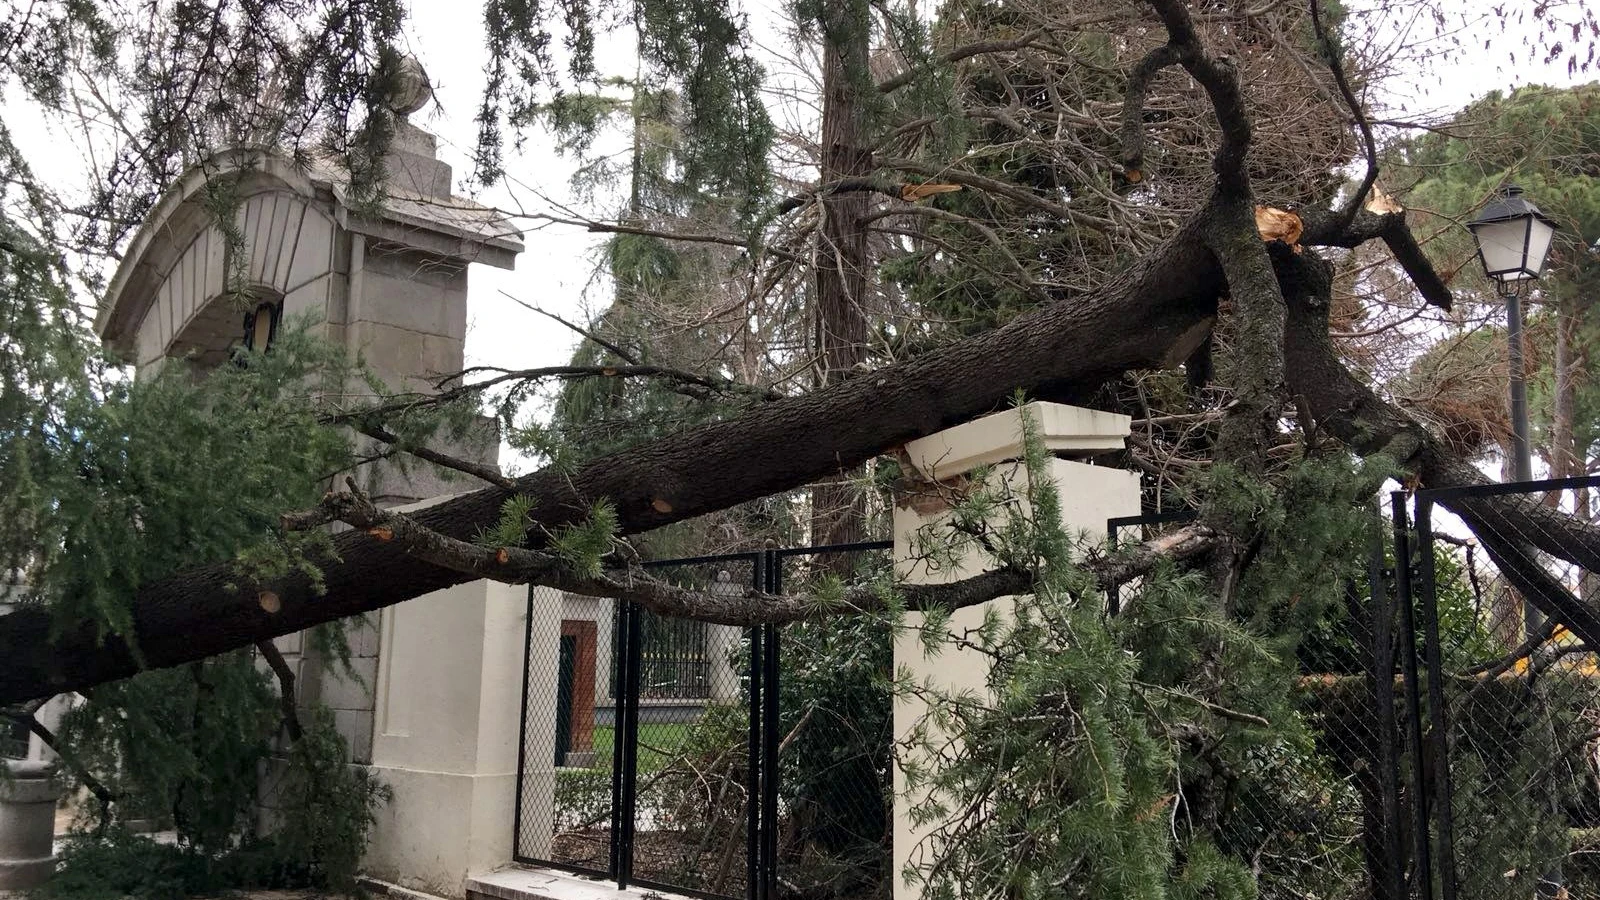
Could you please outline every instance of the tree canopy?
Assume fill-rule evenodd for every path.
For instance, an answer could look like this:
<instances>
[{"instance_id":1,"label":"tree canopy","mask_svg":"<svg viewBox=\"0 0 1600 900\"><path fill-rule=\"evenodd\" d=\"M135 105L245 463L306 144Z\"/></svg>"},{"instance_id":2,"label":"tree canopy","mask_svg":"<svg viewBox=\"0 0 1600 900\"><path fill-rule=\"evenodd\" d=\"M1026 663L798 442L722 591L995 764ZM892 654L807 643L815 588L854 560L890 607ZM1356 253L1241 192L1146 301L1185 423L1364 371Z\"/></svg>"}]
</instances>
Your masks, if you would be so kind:
<instances>
[{"instance_id":1,"label":"tree canopy","mask_svg":"<svg viewBox=\"0 0 1600 900\"><path fill-rule=\"evenodd\" d=\"M660 613L742 625L911 609L939 615L1001 596L1035 592L1047 605L1006 637L1018 715L1050 677L1093 732L1055 757L1083 804L1060 863L1102 839L1144 867L1095 870L1093 884L1110 892L1183 872L1198 893L1236 880L1217 796L1185 799L1206 813L1178 855L1146 813L1171 767L1216 763L1206 740L1168 752L1135 702L1148 683L1201 701L1189 725L1227 735L1240 759L1283 743L1246 728L1280 710L1301 637L1294 590L1351 561L1364 505L1386 475L1429 487L1481 484L1481 440L1464 439L1461 417L1400 402L1402 381L1364 368L1362 319L1444 314L1467 306L1449 240L1425 245L1406 204L1462 215L1506 177L1593 179L1587 92L1521 92L1472 111L1573 149L1556 155L1434 136L1380 147L1370 96L1401 61L1373 40L1373 19L1335 5L1062 2L943 6L822 0L790 8L800 44L815 51L815 110L802 134L779 130L763 105L764 69L742 16L717 0L490 4L477 179L501 176L505 143L542 122L579 154L620 121L632 150L614 171L585 155L586 175L629 184L619 209L589 215L505 210L508 218L604 232L611 305L592 321L560 323L584 336L571 366L447 374L429 391L406 391L365 378L358 363L303 335L197 380L175 364L135 380L89 334L100 269L169 184L235 143L266 143L295 161L337 161L364 209L383 205L385 161L406 76L399 5L185 0L152 8L71 1L16 10L0 31L0 82L48 110L115 136L86 205L68 205L33 175L0 131L0 268L1 552L30 595L0 621L0 703L17 703L219 656L470 580L491 578L631 600ZM693 540L743 542L785 532L825 542L858 533L916 480L895 459L905 442L1012 404L1016 394L1127 411L1139 424L1124 463L1145 473L1149 506L1195 505L1201 520L1171 537L1109 555L1072 556L1057 526L1036 523L995 570L943 586L848 584L817 594L700 594L628 567L667 526L700 527ZM1449 501L1517 591L1588 643L1600 647L1600 608L1546 571L1540 553L1600 571L1600 535L1587 514L1487 497ZM458 469L489 485L408 514L382 508L342 475L364 461L350 435L375 440L376 454ZM492 410L514 443L544 454L544 467L511 479L433 447L436 430ZM1206 627L1180 632L1096 625L1103 584L1149 574L1149 605ZM1441 369L1421 333L1394 351L1415 383ZM634 72L608 78L596 47L631 37ZM1594 13L1579 9L1548 50L1595 41ZM1083 754L1114 745L1120 769L1096 787ZM1592 238L1594 211L1577 194L1571 235ZM528 416L528 404L555 383L552 421ZM961 781L987 762L977 755L934 777ZM1065 672L1039 660L1069 644L1081 650ZM209 196L226 222L229 182L218 177ZM1570 238L1560 264L1588 272ZM974 839L973 860L1006 849ZM726 511L783 497L743 518ZM1538 7L1541 26L1571 11Z\"/></svg>"}]
</instances>

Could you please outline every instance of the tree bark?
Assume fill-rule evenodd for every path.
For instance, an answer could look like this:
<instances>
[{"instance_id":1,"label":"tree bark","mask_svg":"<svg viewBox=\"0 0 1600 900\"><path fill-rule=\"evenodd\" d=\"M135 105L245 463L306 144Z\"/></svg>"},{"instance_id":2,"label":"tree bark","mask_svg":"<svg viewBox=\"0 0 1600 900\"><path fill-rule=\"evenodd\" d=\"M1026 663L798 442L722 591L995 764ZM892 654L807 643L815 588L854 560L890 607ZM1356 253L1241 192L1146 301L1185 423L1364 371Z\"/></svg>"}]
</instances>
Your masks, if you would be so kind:
<instances>
[{"instance_id":1,"label":"tree bark","mask_svg":"<svg viewBox=\"0 0 1600 900\"><path fill-rule=\"evenodd\" d=\"M1568 478L1580 475L1579 456L1575 442L1576 391L1579 362L1576 350L1577 310L1573 299L1564 299L1558 304L1556 319L1556 340L1554 366L1555 386L1550 444L1550 468L1552 478Z\"/></svg>"},{"instance_id":2,"label":"tree bark","mask_svg":"<svg viewBox=\"0 0 1600 900\"><path fill-rule=\"evenodd\" d=\"M863 191L832 192L818 199L821 213L815 299L817 370L816 384L820 387L837 381L857 370L866 359L868 323L864 305L868 284L866 215L871 194ZM868 42L870 27L865 5L857 0L825 0L823 7L823 73L820 184L830 184L872 175L872 157L865 141L860 85L868 85ZM816 544L838 544L863 540L864 509L860 493L845 470L817 483L812 490L812 538Z\"/></svg>"}]
</instances>

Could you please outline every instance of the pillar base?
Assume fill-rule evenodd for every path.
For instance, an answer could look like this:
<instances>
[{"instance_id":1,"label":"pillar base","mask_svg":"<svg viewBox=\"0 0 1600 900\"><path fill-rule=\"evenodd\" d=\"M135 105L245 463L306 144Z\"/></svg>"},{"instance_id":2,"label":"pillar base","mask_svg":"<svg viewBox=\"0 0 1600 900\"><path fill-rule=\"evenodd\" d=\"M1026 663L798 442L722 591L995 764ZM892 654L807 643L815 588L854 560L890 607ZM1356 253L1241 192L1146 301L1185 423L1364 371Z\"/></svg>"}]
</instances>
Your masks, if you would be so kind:
<instances>
[{"instance_id":1,"label":"pillar base","mask_svg":"<svg viewBox=\"0 0 1600 900\"><path fill-rule=\"evenodd\" d=\"M9 780L0 780L0 890L21 890L39 886L53 874L55 860L53 848L56 801L60 793L50 764L37 761L10 760L9 765Z\"/></svg>"},{"instance_id":2,"label":"pillar base","mask_svg":"<svg viewBox=\"0 0 1600 900\"><path fill-rule=\"evenodd\" d=\"M0 860L0 890L23 890L35 888L44 884L53 873L56 859L52 856L35 860Z\"/></svg>"}]
</instances>

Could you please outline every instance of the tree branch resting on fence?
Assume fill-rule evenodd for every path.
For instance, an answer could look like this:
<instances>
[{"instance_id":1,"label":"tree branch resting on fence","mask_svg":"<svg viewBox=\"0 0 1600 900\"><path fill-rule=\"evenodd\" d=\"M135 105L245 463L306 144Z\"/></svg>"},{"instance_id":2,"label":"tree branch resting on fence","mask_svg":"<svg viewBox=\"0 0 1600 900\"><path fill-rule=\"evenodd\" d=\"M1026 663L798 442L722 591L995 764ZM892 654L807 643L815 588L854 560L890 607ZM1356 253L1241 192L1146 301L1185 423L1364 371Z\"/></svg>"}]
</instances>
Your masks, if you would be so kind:
<instances>
[{"instance_id":1,"label":"tree branch resting on fence","mask_svg":"<svg viewBox=\"0 0 1600 900\"><path fill-rule=\"evenodd\" d=\"M568 562L555 554L515 547L486 547L453 538L428 528L402 513L377 507L352 479L346 478L347 491L327 493L317 508L283 516L280 524L287 530L304 530L339 520L364 531L375 540L392 543L407 553L434 564L482 578L514 584L535 583L568 592L632 602L658 615L740 626L780 623L832 615L877 612L899 605L908 610L961 609L1006 596L1028 593L1036 583L1035 571L1008 565L953 583L919 585L862 584L845 587L837 596L770 594L749 587L738 593L715 593L674 585L637 566L591 574L576 573ZM1216 545L1216 532L1199 523L1082 563L1103 586L1118 585L1152 571L1162 560L1182 560L1207 552Z\"/></svg>"}]
</instances>

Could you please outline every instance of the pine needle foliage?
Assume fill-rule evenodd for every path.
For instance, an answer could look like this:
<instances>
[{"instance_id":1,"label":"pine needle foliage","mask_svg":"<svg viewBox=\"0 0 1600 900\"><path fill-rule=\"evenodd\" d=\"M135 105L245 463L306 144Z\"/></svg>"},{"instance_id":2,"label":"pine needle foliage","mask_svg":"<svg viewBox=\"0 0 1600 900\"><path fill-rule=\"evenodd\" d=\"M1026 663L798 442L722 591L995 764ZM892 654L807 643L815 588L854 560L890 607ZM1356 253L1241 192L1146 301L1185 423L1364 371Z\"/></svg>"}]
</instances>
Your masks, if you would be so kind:
<instances>
[{"instance_id":1,"label":"pine needle foliage","mask_svg":"<svg viewBox=\"0 0 1600 900\"><path fill-rule=\"evenodd\" d=\"M311 394L341 381L349 367L337 349L310 336L303 325L286 327L270 354L243 354L202 379L181 360L171 360L157 376L134 383L105 368L94 378L83 374L90 352L79 349L77 368L34 369L19 378L0 401L16 412L1 436L0 477L9 489L0 500L0 518L9 525L0 542L6 565L27 583L26 600L46 603L63 624L97 623L104 634L116 633L137 642L128 611L139 584L189 565L248 556L265 576L305 558L276 536L277 516L286 510L315 505L321 479L349 463L348 437L321 424ZM19 311L33 306L22 285L6 285L0 304Z\"/></svg>"},{"instance_id":2,"label":"pine needle foliage","mask_svg":"<svg viewBox=\"0 0 1600 900\"><path fill-rule=\"evenodd\" d=\"M951 641L988 659L988 679L979 690L956 690L900 672L895 686L905 702L925 704L926 714L900 743L900 762L914 822L927 834L901 875L935 898L1223 898L1348 896L1364 879L1358 851L1316 842L1359 820L1349 789L1318 751L1316 730L1295 691L1304 637L1342 615L1347 579L1364 560L1373 521L1363 502L1384 468L1354 469L1344 457L1301 460L1264 483L1220 471L1204 485L1210 504L1261 543L1232 610L1221 609L1204 574L1163 566L1125 594L1122 614L1108 616L1104 594L1073 561L1090 547L1061 526L1060 499L1046 474L1052 461L1025 415L1026 483L1013 503L979 489L977 509L952 511L951 522L970 514L1001 515L977 541L995 556L1035 560L1043 576L1036 592L1004 612L990 611L979 626L953 630L949 616L931 614L900 626L921 631L926 649L950 653ZM1299 862L1309 855L1330 858L1313 873Z\"/></svg>"},{"instance_id":3,"label":"pine needle foliage","mask_svg":"<svg viewBox=\"0 0 1600 900\"><path fill-rule=\"evenodd\" d=\"M329 545L323 532L288 538L277 530L281 512L315 505L328 477L353 463L349 435L326 424L324 398L367 378L339 347L313 337L309 320L286 322L268 353L240 351L214 371L202 371L186 359L169 359L152 375L133 381L99 347L72 293L68 268L39 236L51 223L40 218L24 229L0 212L0 487L0 563L8 577L8 599L47 608L58 628L90 626L139 646L131 611L134 595L146 582L203 562L240 563L240 580L271 579L295 569L316 575ZM381 788L348 763L348 753L327 716L308 709L306 735L291 747L278 745L282 711L275 681L249 651L238 651L178 668L151 671L86 692L57 729L57 738L111 796L84 808L82 826L104 836L139 821L175 830L182 847L175 853L132 838L86 839L73 845L51 896L96 897L110 884L118 896L176 897L176 892L279 882L350 888ZM281 750L283 807L269 843L257 831L262 771ZM141 860L122 876L107 878L103 867Z\"/></svg>"}]
</instances>

